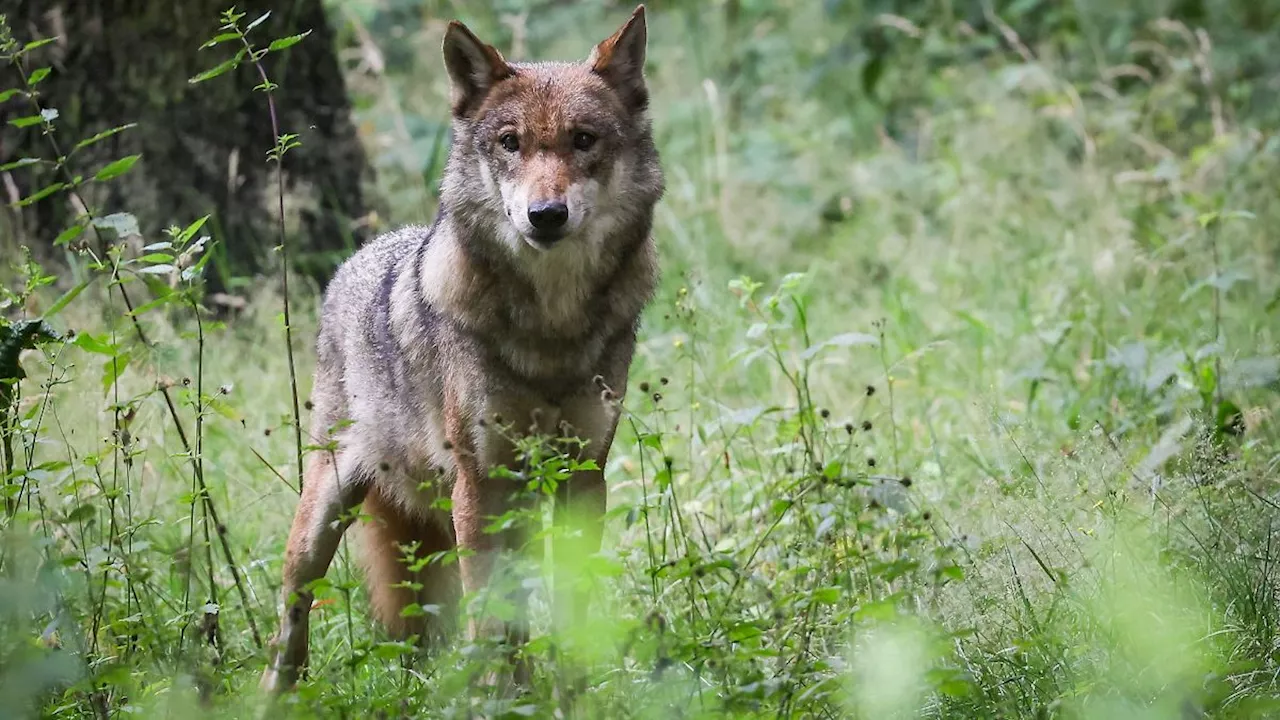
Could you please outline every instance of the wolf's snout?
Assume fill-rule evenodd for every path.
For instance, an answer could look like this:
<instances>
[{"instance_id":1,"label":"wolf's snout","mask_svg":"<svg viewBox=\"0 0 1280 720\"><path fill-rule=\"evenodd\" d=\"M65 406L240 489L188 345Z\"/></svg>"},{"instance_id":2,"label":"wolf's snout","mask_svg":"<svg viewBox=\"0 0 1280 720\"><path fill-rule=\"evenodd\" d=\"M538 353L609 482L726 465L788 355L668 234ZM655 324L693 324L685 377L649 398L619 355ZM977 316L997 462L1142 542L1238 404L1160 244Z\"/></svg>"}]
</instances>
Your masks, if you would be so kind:
<instances>
[{"instance_id":1,"label":"wolf's snout","mask_svg":"<svg viewBox=\"0 0 1280 720\"><path fill-rule=\"evenodd\" d=\"M569 217L569 210L566 203L556 200L550 201L537 201L529 204L527 215L531 224L537 233L555 233L562 229Z\"/></svg>"}]
</instances>

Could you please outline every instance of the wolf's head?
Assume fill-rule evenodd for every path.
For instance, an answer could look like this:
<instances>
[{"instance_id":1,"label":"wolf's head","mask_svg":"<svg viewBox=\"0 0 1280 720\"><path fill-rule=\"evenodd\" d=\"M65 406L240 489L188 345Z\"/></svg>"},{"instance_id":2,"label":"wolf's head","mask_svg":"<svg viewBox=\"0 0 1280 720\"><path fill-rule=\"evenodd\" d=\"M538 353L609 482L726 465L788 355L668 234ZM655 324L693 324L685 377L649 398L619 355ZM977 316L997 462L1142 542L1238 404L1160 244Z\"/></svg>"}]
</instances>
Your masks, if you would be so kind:
<instances>
[{"instance_id":1,"label":"wolf's head","mask_svg":"<svg viewBox=\"0 0 1280 720\"><path fill-rule=\"evenodd\" d=\"M584 63L510 63L493 47L482 43L467 27L455 21L449 25L443 44L444 61L451 81L454 139L443 189L444 201L463 223L493 229L496 237L513 253L602 254L617 231L640 224L647 235L653 206L662 193L662 178L647 116L648 94L643 75L646 40L645 10L641 5L618 31L595 47Z\"/></svg>"}]
</instances>

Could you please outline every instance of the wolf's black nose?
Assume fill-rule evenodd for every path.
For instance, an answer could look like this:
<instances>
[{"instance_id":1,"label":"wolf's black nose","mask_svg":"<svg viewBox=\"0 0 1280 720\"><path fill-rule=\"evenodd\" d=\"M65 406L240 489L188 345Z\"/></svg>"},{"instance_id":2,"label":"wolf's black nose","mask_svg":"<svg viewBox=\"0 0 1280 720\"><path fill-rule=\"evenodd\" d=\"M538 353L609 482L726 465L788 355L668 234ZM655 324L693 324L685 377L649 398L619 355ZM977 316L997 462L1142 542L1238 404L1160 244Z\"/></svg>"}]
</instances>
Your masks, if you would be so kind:
<instances>
[{"instance_id":1,"label":"wolf's black nose","mask_svg":"<svg viewBox=\"0 0 1280 720\"><path fill-rule=\"evenodd\" d=\"M569 212L566 204L559 201L537 201L528 206L528 217L535 230L542 232L548 232L560 229L568 221Z\"/></svg>"}]
</instances>

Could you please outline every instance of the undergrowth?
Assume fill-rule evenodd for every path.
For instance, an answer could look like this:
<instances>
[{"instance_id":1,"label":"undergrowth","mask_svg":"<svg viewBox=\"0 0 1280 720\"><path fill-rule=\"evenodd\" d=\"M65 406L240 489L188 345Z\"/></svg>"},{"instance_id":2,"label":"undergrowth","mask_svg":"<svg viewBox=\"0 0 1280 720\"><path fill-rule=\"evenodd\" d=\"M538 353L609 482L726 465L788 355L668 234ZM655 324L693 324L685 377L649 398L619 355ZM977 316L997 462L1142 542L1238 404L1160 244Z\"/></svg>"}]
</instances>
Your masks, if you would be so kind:
<instances>
[{"instance_id":1,"label":"undergrowth","mask_svg":"<svg viewBox=\"0 0 1280 720\"><path fill-rule=\"evenodd\" d=\"M671 188L657 215L665 281L646 319L609 467L610 523L603 553L566 562L592 591L594 610L560 633L550 631L549 568L531 561L523 585L534 592L533 688L515 697L480 683L497 654L456 640L426 657L374 627L348 543L315 593L310 676L275 711L283 715L677 717L1265 717L1280 711L1276 551L1277 272L1274 242L1280 139L1234 114L1209 73L1212 39L1166 20L1152 29L1163 62L1137 91L1031 47L996 22L973 60L940 69L907 60L883 69L916 111L879 135L850 125L866 117L813 92L799 63L763 56L833 38L809 10L795 9L737 69L762 83L755 94L719 85L689 37L740 33L709 11L654 12L650 51L655 123ZM48 232L69 259L59 278L24 256L13 262L0 302L0 446L5 504L0 562L0 701L13 716L241 716L266 705L256 688L277 609L280 559L307 452L300 425L311 359L300 343L314 334L315 289L287 286L284 230L280 268L238 314L213 316L202 303L201 275L210 255L202 217L175 229L139 228L125 208L86 208L74 225ZM403 148L380 166L384 194L406 208L402 221L433 205L439 152L448 89L435 54L402 77L352 71L375 147ZM41 43L17 38L0 22L8 91L49 140L45 157L4 158L3 173L40 163L59 177L19 202L76 202L78 187L133 171L136 155L96 168L78 165L76 151L129 126L84 139L63 137L38 85L53 69L33 64ZM270 59L304 36L259 43L233 11L210 25L232 56L196 81L253 62L271 103ZM523 465L506 473L526 493L545 494L576 469L560 447L530 440ZM306 137L274 126L263 156L287 174L287 151ZM564 32L533 34L539 55L574 57L584 50ZM925 44L937 29L882 16L883 27ZM1204 96L1215 111L1179 126ZM532 513L495 519L493 526L543 520ZM424 24L419 41L437 48L440 29Z\"/></svg>"}]
</instances>

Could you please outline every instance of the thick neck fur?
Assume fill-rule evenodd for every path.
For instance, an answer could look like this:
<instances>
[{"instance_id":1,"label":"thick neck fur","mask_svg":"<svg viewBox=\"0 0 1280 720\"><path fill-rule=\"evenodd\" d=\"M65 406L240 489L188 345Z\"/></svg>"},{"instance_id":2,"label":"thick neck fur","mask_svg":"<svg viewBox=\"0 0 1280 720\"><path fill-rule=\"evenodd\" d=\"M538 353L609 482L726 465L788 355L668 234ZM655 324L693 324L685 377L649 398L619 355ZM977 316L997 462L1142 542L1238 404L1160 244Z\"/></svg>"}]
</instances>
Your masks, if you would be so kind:
<instances>
[{"instance_id":1,"label":"thick neck fur","mask_svg":"<svg viewBox=\"0 0 1280 720\"><path fill-rule=\"evenodd\" d=\"M506 341L565 341L606 330L617 324L632 325L651 295L657 278L656 257L651 236L653 208L663 191L663 183L647 121L641 118L634 130L637 137L630 154L615 159L611 178L601 193L596 217L578 234L547 250L536 250L520 240L505 213L493 179L472 144L472 134L466 122L457 120L442 192L441 217L422 263L422 293L435 308L470 330Z\"/></svg>"}]
</instances>

